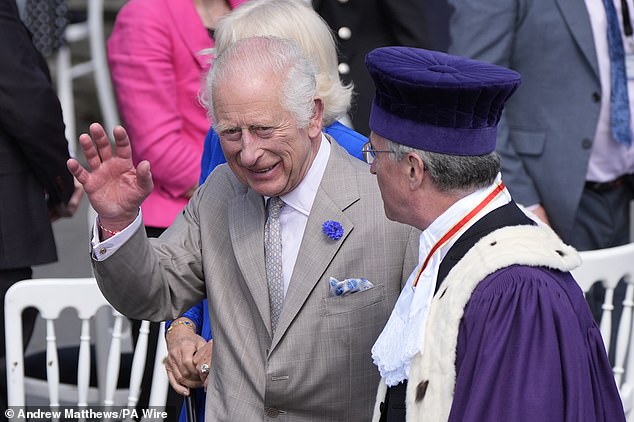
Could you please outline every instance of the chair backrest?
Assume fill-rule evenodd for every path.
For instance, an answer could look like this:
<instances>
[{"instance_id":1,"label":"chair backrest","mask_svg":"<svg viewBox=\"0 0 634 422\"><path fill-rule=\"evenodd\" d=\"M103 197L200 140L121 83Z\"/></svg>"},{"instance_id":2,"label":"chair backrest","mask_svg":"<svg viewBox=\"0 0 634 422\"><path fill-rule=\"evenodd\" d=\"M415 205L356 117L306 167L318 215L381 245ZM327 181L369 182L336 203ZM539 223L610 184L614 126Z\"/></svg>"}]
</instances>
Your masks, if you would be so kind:
<instances>
[{"instance_id":1,"label":"chair backrest","mask_svg":"<svg viewBox=\"0 0 634 422\"><path fill-rule=\"evenodd\" d=\"M42 279L24 280L14 284L7 292L5 298L5 318L7 322L5 330L8 394L8 405L13 406L25 406L25 362L23 350L21 314L26 307L36 307L46 324L46 377L48 402L52 407L62 404L93 405L123 405L134 406L138 399L148 343L147 334L148 321L143 322L135 349L126 402L115 401L117 390L122 349L121 345L122 329L125 317L112 308L100 291L94 278L67 278L63 279ZM81 331L78 336L79 344L79 357L77 363L77 383L71 387L60 383L60 370L55 322L59 318L62 311L68 308L75 309L81 322ZM105 306L113 313L113 324L107 361L105 389L96 396L90 394L91 341L91 319ZM162 375L153 379L150 406L165 406L168 383L163 363L167 353L163 336L159 336L154 372ZM69 391L75 396L71 399L63 394Z\"/></svg>"},{"instance_id":2,"label":"chair backrest","mask_svg":"<svg viewBox=\"0 0 634 422\"><path fill-rule=\"evenodd\" d=\"M620 392L626 414L629 416L634 406L634 339L632 329L632 324L634 301L634 243L605 249L580 252L582 264L577 268L571 272L586 294L599 282L605 291L599 325L606 349L610 355L614 357L613 369L615 380ZM626 283L625 297L615 302L615 290L620 281ZM620 310L622 304L622 309L619 320L614 322L615 307ZM612 339L612 332L616 332L616 339ZM613 328L614 323L619 324Z\"/></svg>"}]
</instances>

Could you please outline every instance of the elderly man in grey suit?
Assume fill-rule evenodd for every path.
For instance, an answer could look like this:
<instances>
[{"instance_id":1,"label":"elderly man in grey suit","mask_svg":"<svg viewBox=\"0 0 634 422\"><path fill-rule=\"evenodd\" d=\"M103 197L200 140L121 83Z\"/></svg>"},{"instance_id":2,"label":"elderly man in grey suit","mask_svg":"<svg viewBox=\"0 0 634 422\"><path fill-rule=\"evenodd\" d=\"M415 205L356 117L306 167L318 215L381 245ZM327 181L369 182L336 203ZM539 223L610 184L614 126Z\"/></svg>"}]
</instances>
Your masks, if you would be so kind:
<instances>
[{"instance_id":1,"label":"elderly man in grey suit","mask_svg":"<svg viewBox=\"0 0 634 422\"><path fill-rule=\"evenodd\" d=\"M623 2L616 0L507 0L449 0L454 10L450 23L451 41L449 51L454 54L475 58L508 67L521 73L523 84L506 105L498 136L497 149L502 158L502 173L509 189L516 201L530 207L554 228L564 241L581 250L605 248L630 242L630 227L629 205L632 195L629 182L634 171L634 149L624 143L617 142L610 129L611 65L608 43L609 18L606 7L616 7L614 30L621 35L626 54L631 56L634 50L631 36L621 30L631 26L629 15L620 13ZM628 75L627 90L631 99L634 94L634 75Z\"/></svg>"},{"instance_id":2,"label":"elderly man in grey suit","mask_svg":"<svg viewBox=\"0 0 634 422\"><path fill-rule=\"evenodd\" d=\"M130 160L130 144L124 129L118 126L113 133L117 152L113 153L103 129L95 123L80 139L90 171L71 159L68 167L84 186L98 215L93 234L93 264L101 289L115 307L130 317L158 320L174 317L207 295L215 342L213 359L208 379L206 419L217 421L254 421L274 417L294 421L363 421L369 419L378 377L369 352L417 258L418 232L385 219L380 193L367 165L354 158L321 133L322 103L315 93L315 71L294 43L270 37L255 37L238 42L216 59L207 87L208 103L228 164L216 169L170 228L158 239L147 239L142 229L139 205L152 188L149 162L142 162L135 168ZM281 230L281 258L274 244ZM281 211L273 205L282 199ZM281 303L275 293L281 287Z\"/></svg>"}]
</instances>

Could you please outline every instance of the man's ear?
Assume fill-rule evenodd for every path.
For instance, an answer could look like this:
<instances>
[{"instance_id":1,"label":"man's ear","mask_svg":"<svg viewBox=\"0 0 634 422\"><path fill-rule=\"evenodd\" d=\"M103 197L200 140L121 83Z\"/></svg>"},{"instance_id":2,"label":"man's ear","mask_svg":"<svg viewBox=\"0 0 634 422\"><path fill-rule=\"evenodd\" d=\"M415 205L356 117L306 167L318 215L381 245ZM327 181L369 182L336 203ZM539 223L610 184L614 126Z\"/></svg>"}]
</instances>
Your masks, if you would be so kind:
<instances>
[{"instance_id":1,"label":"man's ear","mask_svg":"<svg viewBox=\"0 0 634 422\"><path fill-rule=\"evenodd\" d=\"M425 164L421 157L417 154L413 152L409 152L403 161L406 165L407 176L409 185L412 190L417 190L421 185L426 175L425 172Z\"/></svg>"},{"instance_id":2,"label":"man's ear","mask_svg":"<svg viewBox=\"0 0 634 422\"><path fill-rule=\"evenodd\" d=\"M323 103L320 97L314 97L314 111L312 116L309 122L308 130L309 138L314 138L322 135L321 134L323 124L322 120L323 116Z\"/></svg>"}]
</instances>

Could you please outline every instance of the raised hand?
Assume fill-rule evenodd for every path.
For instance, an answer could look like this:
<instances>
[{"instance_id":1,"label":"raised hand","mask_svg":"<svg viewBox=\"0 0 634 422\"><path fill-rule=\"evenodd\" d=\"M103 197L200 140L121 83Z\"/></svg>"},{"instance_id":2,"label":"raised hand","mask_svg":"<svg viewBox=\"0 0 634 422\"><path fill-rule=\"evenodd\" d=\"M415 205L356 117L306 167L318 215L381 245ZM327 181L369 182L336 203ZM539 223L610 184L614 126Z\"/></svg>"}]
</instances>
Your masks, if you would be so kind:
<instances>
[{"instance_id":1,"label":"raised hand","mask_svg":"<svg viewBox=\"0 0 634 422\"><path fill-rule=\"evenodd\" d=\"M82 134L78 139L88 165L86 170L76 159L69 159L67 165L69 170L82 185L92 206L99 216L102 225L113 231L118 231L128 226L137 216L139 207L143 201L151 192L153 188L149 162L145 161L140 162L136 168L132 162L130 141L124 128L120 126L115 127L113 131L115 145L114 150L102 125L93 122L90 126L90 134Z\"/></svg>"}]
</instances>

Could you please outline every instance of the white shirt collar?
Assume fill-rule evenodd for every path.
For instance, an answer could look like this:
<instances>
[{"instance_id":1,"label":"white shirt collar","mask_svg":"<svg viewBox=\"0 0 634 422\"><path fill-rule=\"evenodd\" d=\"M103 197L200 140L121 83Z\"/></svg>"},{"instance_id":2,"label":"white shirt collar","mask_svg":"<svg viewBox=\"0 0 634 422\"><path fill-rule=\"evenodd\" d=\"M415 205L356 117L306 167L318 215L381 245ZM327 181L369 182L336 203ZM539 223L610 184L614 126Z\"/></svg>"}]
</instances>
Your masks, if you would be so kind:
<instances>
[{"instance_id":1,"label":"white shirt collar","mask_svg":"<svg viewBox=\"0 0 634 422\"><path fill-rule=\"evenodd\" d=\"M326 137L322 134L319 149L312 164L303 180L291 191L281 196L283 202L307 217L310 212L327 165L329 159L331 148L330 144Z\"/></svg>"}]
</instances>

